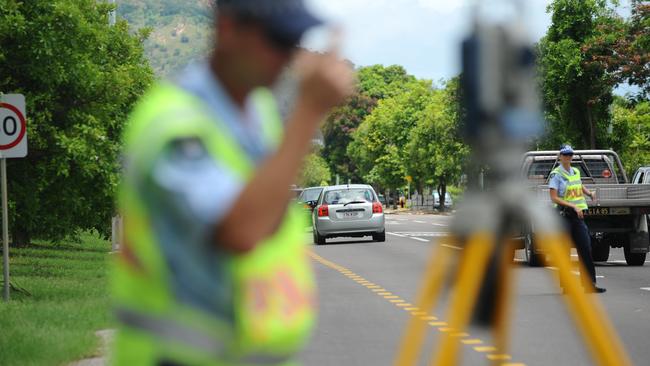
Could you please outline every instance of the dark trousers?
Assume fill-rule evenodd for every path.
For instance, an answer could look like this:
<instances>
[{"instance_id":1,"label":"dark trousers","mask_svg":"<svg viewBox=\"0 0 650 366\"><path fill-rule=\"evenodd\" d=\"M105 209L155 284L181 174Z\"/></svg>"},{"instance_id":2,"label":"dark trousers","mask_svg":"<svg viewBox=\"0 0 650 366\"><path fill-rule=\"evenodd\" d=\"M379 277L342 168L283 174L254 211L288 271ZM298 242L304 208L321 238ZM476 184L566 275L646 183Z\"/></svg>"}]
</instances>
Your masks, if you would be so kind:
<instances>
[{"instance_id":1,"label":"dark trousers","mask_svg":"<svg viewBox=\"0 0 650 366\"><path fill-rule=\"evenodd\" d=\"M577 214L572 210L567 209L563 214L564 219L567 230L570 234L574 245L577 251L579 258L587 272L588 273L584 273L581 267L580 274L584 287L591 284L596 285L596 280L595 267L593 262L592 255L591 239L588 228L584 221L584 220L578 218Z\"/></svg>"}]
</instances>

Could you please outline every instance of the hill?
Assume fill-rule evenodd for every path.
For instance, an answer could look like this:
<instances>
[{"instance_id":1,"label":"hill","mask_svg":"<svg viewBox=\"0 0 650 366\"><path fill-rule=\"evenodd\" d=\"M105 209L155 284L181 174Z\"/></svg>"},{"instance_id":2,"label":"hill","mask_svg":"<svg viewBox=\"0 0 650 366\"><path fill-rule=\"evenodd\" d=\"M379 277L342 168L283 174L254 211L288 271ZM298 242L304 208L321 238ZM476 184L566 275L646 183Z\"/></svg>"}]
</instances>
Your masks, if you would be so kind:
<instances>
[{"instance_id":1,"label":"hill","mask_svg":"<svg viewBox=\"0 0 650 366\"><path fill-rule=\"evenodd\" d=\"M117 14L119 18L127 20L133 29L149 27L153 30L145 45L145 50L152 67L158 76L163 77L174 73L192 61L203 57L208 51L212 35L211 0L118 0Z\"/></svg>"}]
</instances>

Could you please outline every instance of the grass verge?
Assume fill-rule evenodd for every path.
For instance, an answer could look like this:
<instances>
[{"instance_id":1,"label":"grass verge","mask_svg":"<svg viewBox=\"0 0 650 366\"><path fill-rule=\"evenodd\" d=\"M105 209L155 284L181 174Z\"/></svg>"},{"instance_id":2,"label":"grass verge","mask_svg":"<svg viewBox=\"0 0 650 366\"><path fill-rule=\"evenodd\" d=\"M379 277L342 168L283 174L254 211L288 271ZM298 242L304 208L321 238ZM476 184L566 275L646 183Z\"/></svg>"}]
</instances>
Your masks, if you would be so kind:
<instances>
[{"instance_id":1,"label":"grass verge","mask_svg":"<svg viewBox=\"0 0 650 366\"><path fill-rule=\"evenodd\" d=\"M11 283L27 290L29 294L12 290L10 303L0 302L0 365L64 365L72 361L93 356L98 346L98 341L93 332L110 327L108 275L110 243L94 235L83 233L78 243L68 242L63 244L37 243L25 248L10 248ZM0 260L0 283L2 264Z\"/></svg>"}]
</instances>

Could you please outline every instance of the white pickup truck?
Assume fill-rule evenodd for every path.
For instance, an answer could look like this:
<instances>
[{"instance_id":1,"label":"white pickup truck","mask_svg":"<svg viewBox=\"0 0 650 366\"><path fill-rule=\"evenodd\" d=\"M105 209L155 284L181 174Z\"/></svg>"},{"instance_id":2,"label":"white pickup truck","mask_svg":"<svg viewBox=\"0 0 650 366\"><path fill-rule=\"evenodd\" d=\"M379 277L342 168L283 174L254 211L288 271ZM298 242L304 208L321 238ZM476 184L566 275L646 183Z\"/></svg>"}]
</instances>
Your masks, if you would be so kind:
<instances>
[{"instance_id":1,"label":"white pickup truck","mask_svg":"<svg viewBox=\"0 0 650 366\"><path fill-rule=\"evenodd\" d=\"M596 191L596 201L587 200L589 207L585 220L589 228L592 239L594 261L607 261L611 248L623 248L627 265L640 266L644 264L650 244L646 215L650 213L650 184L630 184L618 155L612 150L576 150L571 165L580 170L582 181L590 191ZM548 183L551 171L559 165L558 151L532 151L525 154L522 164L522 173L539 200L551 206ZM527 262L532 266L540 265L543 254L536 248L533 238L534 228L524 224L521 249L525 249Z\"/></svg>"}]
</instances>

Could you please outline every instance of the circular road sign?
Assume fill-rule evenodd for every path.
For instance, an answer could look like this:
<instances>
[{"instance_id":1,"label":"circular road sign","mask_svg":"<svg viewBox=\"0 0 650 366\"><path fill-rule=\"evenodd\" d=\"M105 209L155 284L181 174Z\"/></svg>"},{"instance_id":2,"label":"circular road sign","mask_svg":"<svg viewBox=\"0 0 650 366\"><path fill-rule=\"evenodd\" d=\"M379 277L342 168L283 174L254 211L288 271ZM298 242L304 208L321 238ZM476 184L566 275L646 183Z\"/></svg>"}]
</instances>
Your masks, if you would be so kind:
<instances>
[{"instance_id":1,"label":"circular road sign","mask_svg":"<svg viewBox=\"0 0 650 366\"><path fill-rule=\"evenodd\" d=\"M26 133L26 121L22 112L14 105L7 103L0 103L0 150L8 150L18 145L23 139Z\"/></svg>"}]
</instances>

